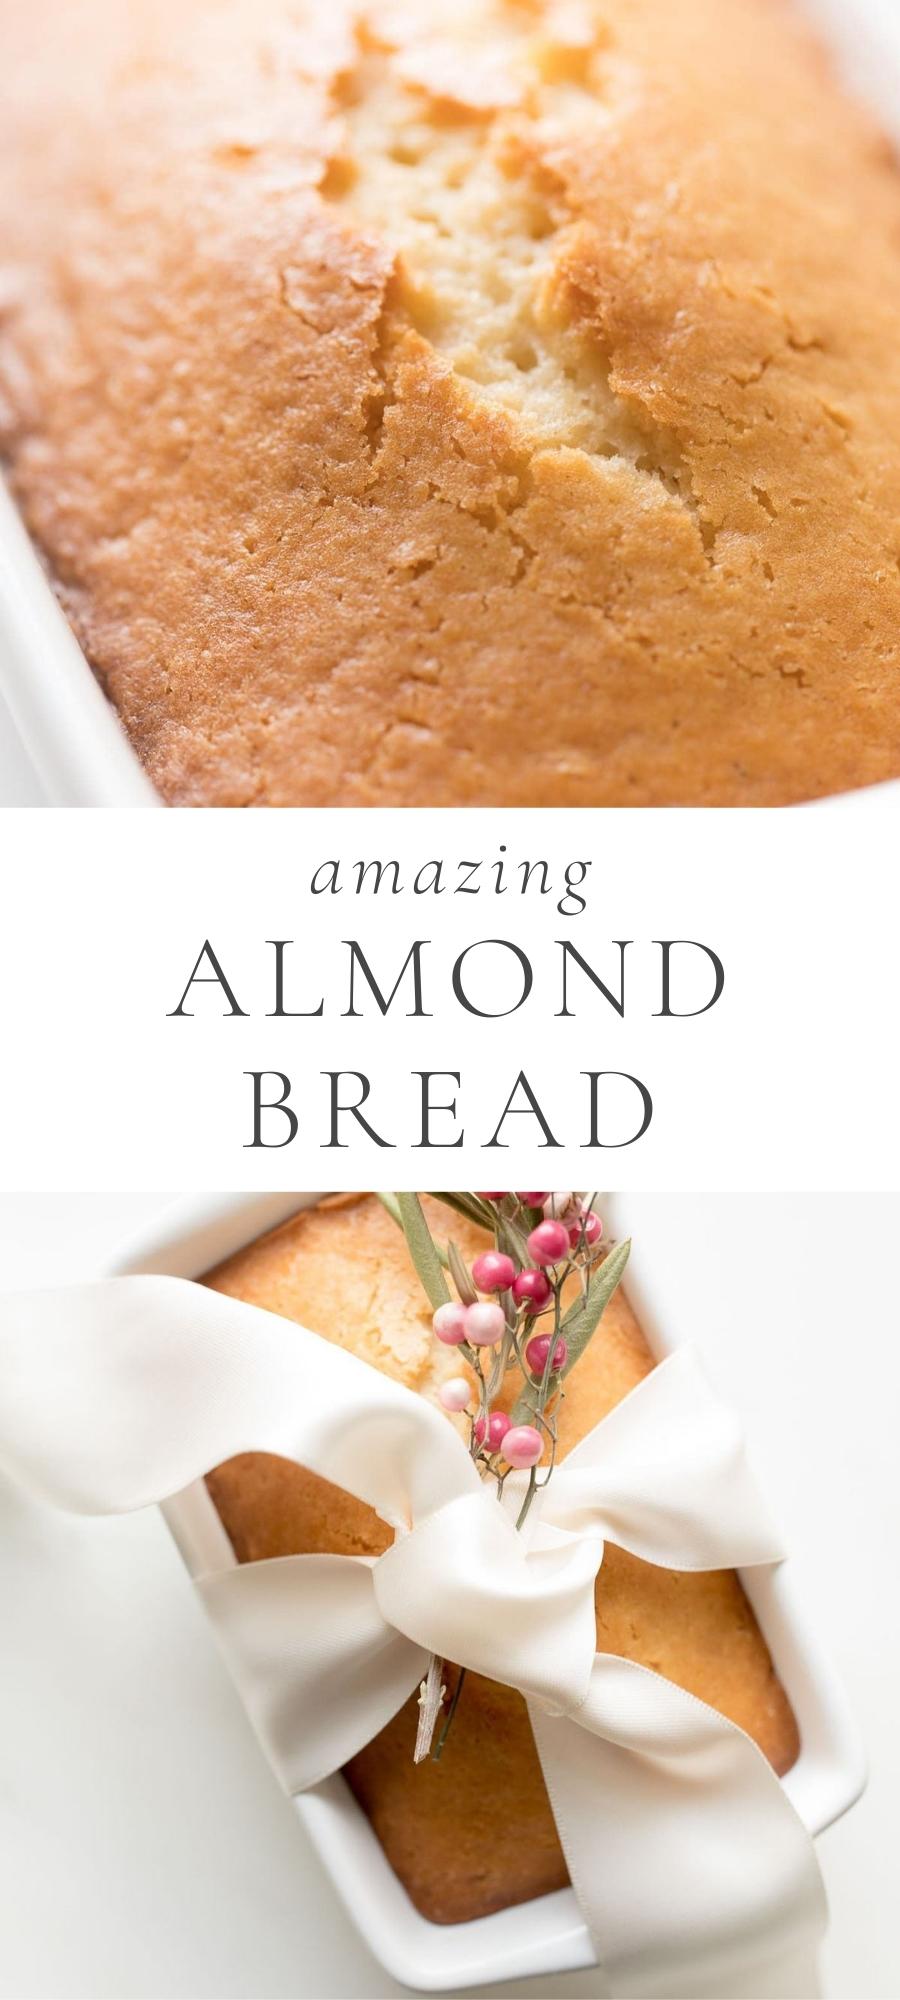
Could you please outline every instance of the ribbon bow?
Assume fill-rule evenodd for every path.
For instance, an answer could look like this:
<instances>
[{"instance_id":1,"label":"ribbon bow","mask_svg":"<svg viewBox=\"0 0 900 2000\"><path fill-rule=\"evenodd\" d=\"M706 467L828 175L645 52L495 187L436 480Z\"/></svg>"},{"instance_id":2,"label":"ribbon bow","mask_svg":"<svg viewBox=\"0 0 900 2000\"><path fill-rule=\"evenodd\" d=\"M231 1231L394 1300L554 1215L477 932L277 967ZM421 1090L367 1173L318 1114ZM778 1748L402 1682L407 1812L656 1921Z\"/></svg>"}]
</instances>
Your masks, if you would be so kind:
<instances>
[{"instance_id":1,"label":"ribbon bow","mask_svg":"<svg viewBox=\"0 0 900 2000\"><path fill-rule=\"evenodd\" d=\"M600 1961L617 1993L651 1993L701 1959L708 1978L765 1950L784 1951L822 1930L825 1902L811 1841L766 1759L747 1735L690 1694L636 1663L597 1652L593 1589L607 1539L648 1562L685 1571L774 1563L782 1554L745 1461L738 1429L688 1348L663 1361L558 1466L520 1533L441 1412L358 1359L292 1322L176 1278L141 1276L8 1299L0 1342L0 1464L57 1506L85 1513L123 1512L174 1496L216 1464L247 1449L290 1457L370 1505L394 1530L394 1544L378 1559L308 1554L242 1565L200 1578L197 1584L265 1750L286 1790L299 1793L338 1769L392 1717L421 1679L432 1652L517 1689L524 1695L571 1880ZM516 1475L505 1489L517 1508Z\"/></svg>"}]
</instances>

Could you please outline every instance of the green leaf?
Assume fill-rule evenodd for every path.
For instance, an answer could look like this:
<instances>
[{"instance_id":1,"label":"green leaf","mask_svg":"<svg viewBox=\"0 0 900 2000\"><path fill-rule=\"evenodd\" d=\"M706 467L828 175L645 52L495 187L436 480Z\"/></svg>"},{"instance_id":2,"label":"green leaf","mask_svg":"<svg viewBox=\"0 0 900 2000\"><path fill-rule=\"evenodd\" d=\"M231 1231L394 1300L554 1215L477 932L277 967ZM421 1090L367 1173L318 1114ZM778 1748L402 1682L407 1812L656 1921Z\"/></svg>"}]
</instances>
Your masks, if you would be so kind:
<instances>
[{"instance_id":1,"label":"green leaf","mask_svg":"<svg viewBox=\"0 0 900 2000\"><path fill-rule=\"evenodd\" d=\"M497 1229L497 1240L500 1248L513 1258L514 1262L523 1268L529 1266L530 1262L526 1237L511 1219L502 1215L498 1218Z\"/></svg>"},{"instance_id":2,"label":"green leaf","mask_svg":"<svg viewBox=\"0 0 900 2000\"><path fill-rule=\"evenodd\" d=\"M432 1237L417 1194L413 1193L398 1193L395 1197L400 1220L412 1260L427 1296L434 1310L450 1300L450 1292L444 1274L440 1253Z\"/></svg>"},{"instance_id":3,"label":"green leaf","mask_svg":"<svg viewBox=\"0 0 900 2000\"><path fill-rule=\"evenodd\" d=\"M562 1321L562 1328L568 1347L568 1358L563 1374L567 1374L586 1348L608 1303L619 1285L630 1255L632 1240L628 1239L612 1248L589 1283L586 1297L575 1302Z\"/></svg>"},{"instance_id":4,"label":"green leaf","mask_svg":"<svg viewBox=\"0 0 900 2000\"><path fill-rule=\"evenodd\" d=\"M583 1354L597 1327L604 1311L618 1286L628 1261L632 1242L628 1239L611 1250L592 1278L586 1296L575 1301L561 1323L568 1350L566 1365L562 1373L563 1380ZM539 1384L529 1384L517 1401L513 1414L513 1424L528 1422L534 1413Z\"/></svg>"},{"instance_id":5,"label":"green leaf","mask_svg":"<svg viewBox=\"0 0 900 2000\"><path fill-rule=\"evenodd\" d=\"M449 1267L461 1302L465 1305L474 1304L477 1300L478 1295L469 1271L455 1243L449 1239L448 1244L448 1255Z\"/></svg>"},{"instance_id":6,"label":"green leaf","mask_svg":"<svg viewBox=\"0 0 900 2000\"><path fill-rule=\"evenodd\" d=\"M431 1198L446 1205L466 1219L479 1227L492 1231L494 1227L494 1218L492 1212L473 1195L444 1192L431 1192Z\"/></svg>"},{"instance_id":7,"label":"green leaf","mask_svg":"<svg viewBox=\"0 0 900 2000\"><path fill-rule=\"evenodd\" d=\"M396 1195L385 1191L376 1191L375 1197L382 1205L395 1223L402 1229L403 1225L401 1213Z\"/></svg>"},{"instance_id":8,"label":"green leaf","mask_svg":"<svg viewBox=\"0 0 900 2000\"><path fill-rule=\"evenodd\" d=\"M393 1193L385 1191L375 1191L375 1197L382 1205L400 1229L404 1228L398 1197ZM438 1257L442 1266L446 1269L449 1262L446 1250L436 1240L432 1239Z\"/></svg>"}]
</instances>

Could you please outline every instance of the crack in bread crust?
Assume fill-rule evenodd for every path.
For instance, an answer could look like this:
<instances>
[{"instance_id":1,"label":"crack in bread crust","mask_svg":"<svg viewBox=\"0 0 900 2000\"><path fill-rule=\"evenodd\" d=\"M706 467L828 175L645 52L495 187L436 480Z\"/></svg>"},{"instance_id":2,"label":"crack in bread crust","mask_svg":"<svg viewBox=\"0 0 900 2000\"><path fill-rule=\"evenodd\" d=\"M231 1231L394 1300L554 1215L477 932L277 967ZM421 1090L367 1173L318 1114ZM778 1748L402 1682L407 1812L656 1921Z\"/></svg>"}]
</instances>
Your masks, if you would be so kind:
<instances>
[{"instance_id":1,"label":"crack in bread crust","mask_svg":"<svg viewBox=\"0 0 900 2000\"><path fill-rule=\"evenodd\" d=\"M391 295L395 338L414 328L466 393L490 401L510 419L529 454L549 447L579 452L586 461L624 460L697 516L701 544L712 558L715 536L701 524L689 470L674 433L653 423L637 398L617 394L612 382L613 358L590 325L577 285L567 275L585 253L586 230L546 161L546 147L558 131L575 125L584 146L601 144L614 118L617 94L627 101L626 84L609 82L609 34L587 7L562 5L542 18L540 10L499 5L479 9L477 21L431 16L429 32L414 47L389 40L364 14L356 21L357 59L333 78L334 142L322 179L322 192L396 255ZM484 74L485 11L491 15L490 66Z\"/></svg>"}]
</instances>

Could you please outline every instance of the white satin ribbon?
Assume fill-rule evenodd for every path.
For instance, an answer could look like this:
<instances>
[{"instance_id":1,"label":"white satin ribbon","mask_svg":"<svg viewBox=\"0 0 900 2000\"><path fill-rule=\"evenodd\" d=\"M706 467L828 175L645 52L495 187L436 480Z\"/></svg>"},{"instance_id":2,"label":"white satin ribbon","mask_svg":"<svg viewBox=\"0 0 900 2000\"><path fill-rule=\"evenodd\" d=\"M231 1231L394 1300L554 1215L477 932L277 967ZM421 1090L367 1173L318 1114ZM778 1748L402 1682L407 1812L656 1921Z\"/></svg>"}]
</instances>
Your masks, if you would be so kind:
<instances>
[{"instance_id":1,"label":"white satin ribbon","mask_svg":"<svg viewBox=\"0 0 900 2000\"><path fill-rule=\"evenodd\" d=\"M564 1460L516 1533L521 1477L511 1477L501 1505L441 1412L348 1353L292 1322L179 1279L142 1276L6 1299L0 1325L0 1466L57 1506L85 1514L123 1512L173 1496L225 1459L248 1449L288 1456L369 1504L395 1530L394 1544L377 1560L311 1554L246 1564L200 1578L197 1584L267 1755L289 1793L305 1790L339 1767L390 1719L422 1677L432 1652L523 1692L573 1886L601 1962L618 1994L661 1993L702 1964L705 1977L816 1937L825 1923L824 1896L811 1841L768 1763L749 1737L697 1699L643 1667L596 1651L594 1588L606 1538L650 1563L690 1571L773 1563L783 1554L744 1459L739 1431L687 1348L662 1363Z\"/></svg>"}]
</instances>

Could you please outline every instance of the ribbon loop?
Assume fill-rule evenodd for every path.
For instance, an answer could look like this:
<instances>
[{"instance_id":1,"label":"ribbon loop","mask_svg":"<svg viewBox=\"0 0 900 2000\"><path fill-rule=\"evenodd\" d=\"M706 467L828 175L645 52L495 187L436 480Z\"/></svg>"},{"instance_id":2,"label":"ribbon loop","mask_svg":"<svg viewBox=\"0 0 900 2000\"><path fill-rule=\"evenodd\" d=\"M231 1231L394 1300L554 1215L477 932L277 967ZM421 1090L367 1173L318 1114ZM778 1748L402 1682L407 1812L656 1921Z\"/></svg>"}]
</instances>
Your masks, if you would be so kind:
<instances>
[{"instance_id":1,"label":"ribbon loop","mask_svg":"<svg viewBox=\"0 0 900 2000\"><path fill-rule=\"evenodd\" d=\"M410 1524L464 1490L479 1491L480 1477L458 1437L437 1409L329 1341L273 1313L174 1277L141 1275L82 1286L15 1295L5 1303L0 1391L0 1459L18 1479L76 1513L123 1512L164 1499L227 1458L255 1449L294 1459L373 1508L393 1526Z\"/></svg>"},{"instance_id":2,"label":"ribbon loop","mask_svg":"<svg viewBox=\"0 0 900 2000\"><path fill-rule=\"evenodd\" d=\"M380 1612L372 1582L372 1562L368 1559L310 1555L256 1562L198 1579L197 1586L263 1746L283 1787L291 1794L306 1790L341 1767L393 1717L427 1669L428 1654L394 1629Z\"/></svg>"},{"instance_id":3,"label":"ribbon loop","mask_svg":"<svg viewBox=\"0 0 900 2000\"><path fill-rule=\"evenodd\" d=\"M684 1570L747 1566L778 1561L784 1551L748 1465L739 1424L733 1412L716 1396L695 1350L684 1346L658 1365L572 1450L557 1469L543 1499L542 1518L577 1532L601 1528L607 1539L647 1561Z\"/></svg>"}]
</instances>

